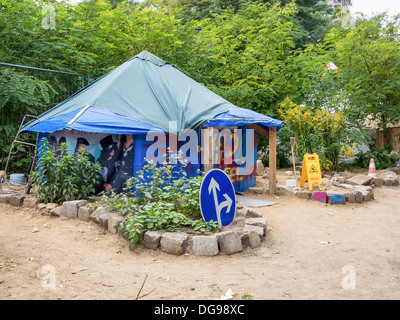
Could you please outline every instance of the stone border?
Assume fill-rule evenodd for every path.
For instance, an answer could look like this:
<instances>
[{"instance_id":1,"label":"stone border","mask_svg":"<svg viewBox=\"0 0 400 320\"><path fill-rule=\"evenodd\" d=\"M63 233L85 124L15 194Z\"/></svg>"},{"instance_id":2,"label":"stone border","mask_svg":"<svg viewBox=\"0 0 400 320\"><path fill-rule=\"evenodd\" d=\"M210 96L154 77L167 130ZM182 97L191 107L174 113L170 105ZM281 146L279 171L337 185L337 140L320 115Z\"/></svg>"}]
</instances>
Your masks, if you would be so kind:
<instances>
[{"instance_id":1,"label":"stone border","mask_svg":"<svg viewBox=\"0 0 400 320\"><path fill-rule=\"evenodd\" d=\"M265 238L267 230L267 221L260 213L253 209L245 208L239 205L237 212L238 220L242 220L243 227L240 222L238 227L231 227L231 229L217 233L197 233L192 231L174 232L168 232L164 230L153 231L149 230L144 231L140 237L139 243L143 245L146 249L155 250L160 250L166 253L175 255L190 254L200 256L214 256L220 254L230 255L241 252L246 248L257 248ZM107 212L103 207L88 215L90 219L96 222L107 231L118 234L125 238L123 231L123 223L126 219L117 212ZM87 221L86 207L83 206L78 209L78 218Z\"/></svg>"},{"instance_id":2,"label":"stone border","mask_svg":"<svg viewBox=\"0 0 400 320\"><path fill-rule=\"evenodd\" d=\"M296 192L295 196L299 198L307 199L311 199L313 200L331 204L331 205L336 204L356 203L361 203L373 200L374 198L373 188L370 186L361 186L353 190L345 192L337 191L333 190L323 191L300 191Z\"/></svg>"},{"instance_id":3,"label":"stone border","mask_svg":"<svg viewBox=\"0 0 400 320\"><path fill-rule=\"evenodd\" d=\"M229 255L241 252L246 248L255 248L260 247L263 240L265 239L267 231L267 221L260 212L252 208L244 207L238 202L237 207L236 217L232 224L223 228L221 233L202 233L189 230L181 232L168 232L164 230L152 231L144 231L141 236L139 243L143 245L146 249L155 250L160 250L166 253L175 255L190 254L198 256L214 256L220 254ZM40 214L57 217L62 216L69 219L79 219L86 222L93 221L99 224L100 227L113 234L117 234L126 239L123 230L123 225L125 218L117 212L109 212L103 208L99 208L91 213L87 206L88 202L84 200L67 201L60 205L53 203L44 204L39 202L35 197L22 195L14 193L5 193L0 195L0 203L4 203L15 206L30 208L35 208Z\"/></svg>"},{"instance_id":4,"label":"stone border","mask_svg":"<svg viewBox=\"0 0 400 320\"><path fill-rule=\"evenodd\" d=\"M395 167L393 168L385 169L384 172L387 176L384 178L380 177L374 178L365 174L358 174L350 177L348 174L334 174L331 179L322 178L322 182L327 184L329 186L340 188L340 190L310 191L305 188L295 187L294 188L286 185L277 185L276 192L276 196L295 196L299 198L316 200L324 203L335 204L356 203L362 203L368 201L374 200L373 188L385 186L399 186L399 180L400 168ZM268 194L268 187L252 187L247 190L247 192L255 194ZM267 167L264 169L260 163L257 163L259 170L259 174L258 175L265 179L268 179ZM285 173L289 176L293 174L293 172L289 171ZM301 171L301 167L296 167Z\"/></svg>"},{"instance_id":5,"label":"stone border","mask_svg":"<svg viewBox=\"0 0 400 320\"><path fill-rule=\"evenodd\" d=\"M298 198L320 201L320 202L332 204L338 204L336 200L332 200L338 196L342 196L344 201L341 201L340 204L349 203L362 203L366 201L370 201L374 199L373 186L354 186L354 188L343 191L336 190L316 191L310 191L304 188L294 188L278 185L277 186L276 196L294 196ZM256 187L258 188L255 191L249 190L250 193L263 194L267 192L265 192L258 190L263 188Z\"/></svg>"}]
</instances>

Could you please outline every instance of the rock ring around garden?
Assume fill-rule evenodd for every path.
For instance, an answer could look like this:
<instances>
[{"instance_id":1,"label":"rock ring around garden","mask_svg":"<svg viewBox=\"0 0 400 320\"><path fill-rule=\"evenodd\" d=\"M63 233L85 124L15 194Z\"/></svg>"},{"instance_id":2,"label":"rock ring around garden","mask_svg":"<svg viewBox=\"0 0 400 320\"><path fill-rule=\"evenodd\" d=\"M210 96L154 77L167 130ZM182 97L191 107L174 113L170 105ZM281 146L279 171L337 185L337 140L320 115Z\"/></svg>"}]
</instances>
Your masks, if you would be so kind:
<instances>
[{"instance_id":1,"label":"rock ring around garden","mask_svg":"<svg viewBox=\"0 0 400 320\"><path fill-rule=\"evenodd\" d=\"M150 231L152 230L144 230L141 235L139 242L145 248L151 250L160 250L166 253L176 255L188 254L200 256L214 256L220 254L229 255L241 252L247 248L253 249L261 246L262 241L264 241L267 233L267 221L260 212L253 208L249 208L238 205L236 215L234 221L217 233L207 232L206 233L196 232L189 228L184 228L179 232L168 232L164 230ZM123 227L125 217L117 212L109 212L104 208L101 207L93 212L90 211L86 200L67 201L60 205L52 203L45 204L41 203L33 196L25 196L13 193L7 193L5 194L0 194L0 202L15 206L30 208L34 208L43 215L54 216L62 216L69 219L78 219L87 222L92 221L98 223L101 228L110 233L119 235L125 238Z\"/></svg>"}]
</instances>

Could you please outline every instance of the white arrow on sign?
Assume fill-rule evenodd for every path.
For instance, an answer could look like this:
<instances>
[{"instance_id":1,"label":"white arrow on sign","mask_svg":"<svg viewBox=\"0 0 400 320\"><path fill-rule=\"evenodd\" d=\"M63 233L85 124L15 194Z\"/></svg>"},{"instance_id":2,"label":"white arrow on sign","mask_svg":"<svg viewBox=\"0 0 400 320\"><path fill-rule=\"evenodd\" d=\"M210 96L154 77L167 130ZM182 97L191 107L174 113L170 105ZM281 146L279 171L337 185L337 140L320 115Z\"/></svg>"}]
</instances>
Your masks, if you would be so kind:
<instances>
[{"instance_id":1,"label":"white arrow on sign","mask_svg":"<svg viewBox=\"0 0 400 320\"><path fill-rule=\"evenodd\" d=\"M227 207L227 211L225 212L229 212L231 208L233 201L226 193L222 195L225 197L225 200L219 204L217 194L217 190L219 191L220 189L219 184L213 179L215 178L211 178L211 180L208 189L210 195L213 191L214 201L215 206L218 222L222 227L221 216L221 214L222 208Z\"/></svg>"}]
</instances>

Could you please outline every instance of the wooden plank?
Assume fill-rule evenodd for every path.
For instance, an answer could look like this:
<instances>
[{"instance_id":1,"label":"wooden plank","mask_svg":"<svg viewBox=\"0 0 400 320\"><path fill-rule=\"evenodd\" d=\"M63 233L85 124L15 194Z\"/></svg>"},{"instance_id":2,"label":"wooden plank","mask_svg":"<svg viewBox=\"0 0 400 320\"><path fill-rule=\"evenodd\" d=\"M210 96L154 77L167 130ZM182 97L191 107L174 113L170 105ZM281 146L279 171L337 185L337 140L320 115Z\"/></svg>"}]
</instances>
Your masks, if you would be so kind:
<instances>
[{"instance_id":1,"label":"wooden plank","mask_svg":"<svg viewBox=\"0 0 400 320\"><path fill-rule=\"evenodd\" d=\"M269 135L268 131L264 129L258 125L256 124L249 124L251 125L247 125L259 134L263 136L268 138L269 136Z\"/></svg>"},{"instance_id":2,"label":"wooden plank","mask_svg":"<svg viewBox=\"0 0 400 320\"><path fill-rule=\"evenodd\" d=\"M274 195L276 194L276 128L275 126L273 127L269 127L269 194Z\"/></svg>"},{"instance_id":3,"label":"wooden plank","mask_svg":"<svg viewBox=\"0 0 400 320\"><path fill-rule=\"evenodd\" d=\"M212 169L213 167L213 128L211 127L206 127L208 128L204 128L200 129L203 131L202 138L204 139L203 143L203 147L204 149L202 150L203 154L203 163L204 173L206 173Z\"/></svg>"},{"instance_id":4,"label":"wooden plank","mask_svg":"<svg viewBox=\"0 0 400 320\"><path fill-rule=\"evenodd\" d=\"M208 151L208 166L209 166L207 171L209 171L213 169L214 167L214 146L213 142L214 134L213 136L214 130L213 132L213 127L209 127L211 128L208 128Z\"/></svg>"}]
</instances>

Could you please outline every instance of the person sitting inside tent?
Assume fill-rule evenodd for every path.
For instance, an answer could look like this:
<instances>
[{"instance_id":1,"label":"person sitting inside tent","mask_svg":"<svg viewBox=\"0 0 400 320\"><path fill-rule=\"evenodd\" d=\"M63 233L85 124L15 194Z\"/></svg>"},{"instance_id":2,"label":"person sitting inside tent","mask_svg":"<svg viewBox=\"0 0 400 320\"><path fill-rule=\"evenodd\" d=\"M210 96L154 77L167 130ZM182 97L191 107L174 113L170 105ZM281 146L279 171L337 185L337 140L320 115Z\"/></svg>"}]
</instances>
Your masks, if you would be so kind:
<instances>
[{"instance_id":1,"label":"person sitting inside tent","mask_svg":"<svg viewBox=\"0 0 400 320\"><path fill-rule=\"evenodd\" d=\"M111 134L100 140L100 144L102 148L99 158L97 159L97 163L99 163L101 167L101 174L98 185L96 188L98 193L105 190L107 184L109 184L115 170L115 166L116 162L119 157L119 149L116 142L114 142Z\"/></svg>"},{"instance_id":2,"label":"person sitting inside tent","mask_svg":"<svg viewBox=\"0 0 400 320\"><path fill-rule=\"evenodd\" d=\"M128 179L132 177L133 159L133 144L134 140L133 135L123 135L121 139L121 144L122 148L120 156L116 166L117 170L116 169L114 173L110 183L104 185L107 192L111 191L113 188L115 192L118 193L122 192L125 187L125 184Z\"/></svg>"},{"instance_id":3,"label":"person sitting inside tent","mask_svg":"<svg viewBox=\"0 0 400 320\"><path fill-rule=\"evenodd\" d=\"M55 153L57 150L57 140L54 136L50 136L49 139L50 146L53 153Z\"/></svg>"},{"instance_id":4,"label":"person sitting inside tent","mask_svg":"<svg viewBox=\"0 0 400 320\"><path fill-rule=\"evenodd\" d=\"M80 151L82 148L85 152L90 162L94 164L95 163L95 159L94 156L87 151L87 147L89 146L89 142L84 138L80 138L82 137L78 138L77 139L77 143L75 149L75 153L73 154L77 154L79 149Z\"/></svg>"}]
</instances>

